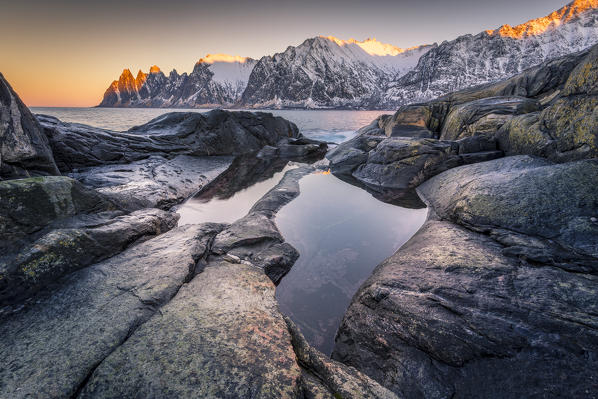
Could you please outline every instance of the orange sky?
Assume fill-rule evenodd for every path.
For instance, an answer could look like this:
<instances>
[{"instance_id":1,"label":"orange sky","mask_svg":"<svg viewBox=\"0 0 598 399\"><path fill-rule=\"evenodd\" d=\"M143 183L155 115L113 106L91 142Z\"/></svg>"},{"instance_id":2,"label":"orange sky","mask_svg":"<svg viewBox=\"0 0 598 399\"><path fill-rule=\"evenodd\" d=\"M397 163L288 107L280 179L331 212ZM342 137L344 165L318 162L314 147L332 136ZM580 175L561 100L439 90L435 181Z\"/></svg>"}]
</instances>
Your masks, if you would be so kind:
<instances>
[{"instance_id":1,"label":"orange sky","mask_svg":"<svg viewBox=\"0 0 598 399\"><path fill-rule=\"evenodd\" d=\"M172 0L168 2L153 0L105 0L101 2L66 0L21 0L3 4L0 14L0 70L28 106L94 106L99 103L108 85L119 76L123 68L130 68L135 76L139 68L146 71L156 63L166 74L174 67L181 73L191 71L195 62L208 53L225 53L257 58L283 50L289 45L297 45L307 38L319 35L361 39L371 37L401 47L406 47L450 39L465 33L474 33L506 23L514 25L535 17L540 17L564 5L565 0L502 0L458 0L449 2L438 0L404 1L398 0L362 1L352 0L316 1L256 0L252 2Z\"/></svg>"}]
</instances>

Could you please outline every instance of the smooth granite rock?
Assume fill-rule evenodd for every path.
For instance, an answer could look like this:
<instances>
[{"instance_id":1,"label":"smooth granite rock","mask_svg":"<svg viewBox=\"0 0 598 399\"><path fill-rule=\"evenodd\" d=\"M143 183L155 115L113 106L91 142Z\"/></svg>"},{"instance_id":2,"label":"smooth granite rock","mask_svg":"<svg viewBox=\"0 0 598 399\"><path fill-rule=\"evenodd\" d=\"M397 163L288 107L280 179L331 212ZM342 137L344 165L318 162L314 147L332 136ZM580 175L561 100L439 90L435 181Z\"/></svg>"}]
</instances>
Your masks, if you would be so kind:
<instances>
[{"instance_id":1,"label":"smooth granite rock","mask_svg":"<svg viewBox=\"0 0 598 399\"><path fill-rule=\"evenodd\" d=\"M544 159L527 156L516 156L454 168L430 179L417 189L430 208L429 220L411 240L378 267L354 297L337 334L333 358L355 367L399 395L411 398L446 398L592 397L598 380L594 372L598 362L597 280L598 276L598 163L594 160L556 164Z\"/></svg>"},{"instance_id":2,"label":"smooth granite rock","mask_svg":"<svg viewBox=\"0 0 598 399\"><path fill-rule=\"evenodd\" d=\"M236 155L259 151L264 145L277 146L279 143L302 137L296 126L292 123L268 113L232 112L220 110L214 110L206 113L184 112L175 112L162 115L143 125L134 127L125 132L116 132L73 123L64 123L55 118L42 115L38 117L48 136L58 165L62 171L71 171L76 168L113 164L124 164L145 159L153 155L169 158L179 155L199 156Z\"/></svg>"},{"instance_id":3,"label":"smooth granite rock","mask_svg":"<svg viewBox=\"0 0 598 399\"><path fill-rule=\"evenodd\" d=\"M52 154L48 140L38 121L24 104L0 72L0 179L9 179L45 175L60 175Z\"/></svg>"},{"instance_id":4,"label":"smooth granite rock","mask_svg":"<svg viewBox=\"0 0 598 399\"><path fill-rule=\"evenodd\" d=\"M57 281L60 277L119 253L138 240L158 235L176 227L179 215L157 209L145 209L120 216L118 212L107 212L91 215L79 216L53 223L41 236L14 253L0 257L0 307L9 304L17 304L44 287Z\"/></svg>"},{"instance_id":5,"label":"smooth granite rock","mask_svg":"<svg viewBox=\"0 0 598 399\"><path fill-rule=\"evenodd\" d=\"M101 363L87 383L80 396L84 398L163 398L167 397L256 398L298 398L300 370L295 358L289 332L276 303L273 284L260 269L246 264L216 261L209 262L202 272L182 288L173 300L151 319L133 333L129 339Z\"/></svg>"},{"instance_id":6,"label":"smooth granite rock","mask_svg":"<svg viewBox=\"0 0 598 399\"><path fill-rule=\"evenodd\" d=\"M382 192L396 192L396 197L400 197L402 193L410 192L420 184L431 177L451 168L465 164L479 162L502 157L502 152L495 150L478 151L492 148L493 144L482 143L470 138L468 142L449 141L421 138L390 137L379 142L368 152L366 161L352 171L351 176L371 190ZM356 157L344 156L341 154L350 154L354 149L338 150L330 156L332 172L341 175L349 169L349 164L361 160ZM471 150L477 151L472 153L465 153Z\"/></svg>"},{"instance_id":7,"label":"smooth granite rock","mask_svg":"<svg viewBox=\"0 0 598 399\"><path fill-rule=\"evenodd\" d=\"M598 379L595 373L598 362L597 275L572 273L557 268L521 263L514 258L503 255L502 246L490 238L447 222L431 220L427 222L417 234L394 255L379 265L355 296L338 331L333 358L360 370L400 396L410 398L451 398L593 397Z\"/></svg>"},{"instance_id":8,"label":"smooth granite rock","mask_svg":"<svg viewBox=\"0 0 598 399\"><path fill-rule=\"evenodd\" d=\"M210 242L216 233L222 229L222 225L204 224L186 226L172 230L153 239L131 247L122 253L104 261L70 274L57 283L55 288L38 294L35 301L16 313L7 315L0 319L0 356L3 360L0 364L0 397L13 398L39 397L50 398L76 397L95 368L134 333L137 328L149 319L178 292L182 285L195 275L197 263L206 255Z\"/></svg>"},{"instance_id":9,"label":"smooth granite rock","mask_svg":"<svg viewBox=\"0 0 598 399\"><path fill-rule=\"evenodd\" d=\"M541 110L541 104L536 100L520 97L510 96L512 97L491 97L466 103L462 105L452 107L450 112L447 116L441 132L440 139L445 140L455 140L476 135L488 135L493 136L500 127L515 116Z\"/></svg>"},{"instance_id":10,"label":"smooth granite rock","mask_svg":"<svg viewBox=\"0 0 598 399\"><path fill-rule=\"evenodd\" d=\"M194 157L184 155L180 155L170 159L157 156L123 165L109 165L82 169L70 175L88 187L93 187L123 208L129 210L133 210L151 207L167 209L184 201L213 181L232 165L233 157L227 156Z\"/></svg>"},{"instance_id":11,"label":"smooth granite rock","mask_svg":"<svg viewBox=\"0 0 598 399\"><path fill-rule=\"evenodd\" d=\"M26 242L29 236L41 230L57 219L69 217L82 213L91 213L118 210L117 206L106 197L94 190L84 186L77 181L67 177L57 176L48 176L4 181L0 182L0 241L1 259L3 255L13 251Z\"/></svg>"},{"instance_id":12,"label":"smooth granite rock","mask_svg":"<svg viewBox=\"0 0 598 399\"><path fill-rule=\"evenodd\" d=\"M543 159L526 156L515 156L453 169L424 183L417 189L440 217L458 224L480 228L500 228L535 237L547 239L591 256L598 257L598 223L592 221L598 214L598 160L587 160L555 165Z\"/></svg>"}]
</instances>

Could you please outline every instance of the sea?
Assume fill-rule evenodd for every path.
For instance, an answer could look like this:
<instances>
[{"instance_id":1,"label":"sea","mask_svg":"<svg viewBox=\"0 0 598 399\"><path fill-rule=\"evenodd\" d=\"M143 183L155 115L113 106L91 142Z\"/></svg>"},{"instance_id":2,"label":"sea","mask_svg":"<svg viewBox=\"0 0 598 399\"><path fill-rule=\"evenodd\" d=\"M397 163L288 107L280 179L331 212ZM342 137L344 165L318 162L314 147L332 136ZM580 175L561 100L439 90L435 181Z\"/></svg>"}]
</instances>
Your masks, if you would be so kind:
<instances>
[{"instance_id":1,"label":"sea","mask_svg":"<svg viewBox=\"0 0 598 399\"><path fill-rule=\"evenodd\" d=\"M368 124L380 115L393 113L393 111L364 111L342 110L269 110L260 112L268 112L294 122L306 137L334 143L340 143L353 137L358 129ZM128 108L66 108L44 107L32 107L32 112L56 117L63 121L87 124L96 127L119 131L127 130L134 126L142 125L159 116L171 112L209 112L205 109Z\"/></svg>"}]
</instances>

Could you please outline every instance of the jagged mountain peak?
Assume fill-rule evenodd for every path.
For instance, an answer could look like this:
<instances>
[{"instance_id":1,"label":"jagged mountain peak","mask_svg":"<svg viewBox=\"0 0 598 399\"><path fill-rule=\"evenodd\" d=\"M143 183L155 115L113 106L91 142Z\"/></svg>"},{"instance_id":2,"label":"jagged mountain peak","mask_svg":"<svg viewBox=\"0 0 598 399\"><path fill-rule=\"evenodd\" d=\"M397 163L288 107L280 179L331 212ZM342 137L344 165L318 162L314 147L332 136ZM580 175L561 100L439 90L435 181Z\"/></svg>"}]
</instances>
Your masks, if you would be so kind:
<instances>
[{"instance_id":1,"label":"jagged mountain peak","mask_svg":"<svg viewBox=\"0 0 598 399\"><path fill-rule=\"evenodd\" d=\"M134 77L130 69L126 68L122 70L122 72L119 79L120 80L134 79Z\"/></svg>"},{"instance_id":2,"label":"jagged mountain peak","mask_svg":"<svg viewBox=\"0 0 598 399\"><path fill-rule=\"evenodd\" d=\"M490 35L498 35L504 37L508 37L516 39L521 39L525 37L540 35L550 30L553 30L586 12L598 8L598 0L576 0L544 17L533 19L517 26L511 26L506 24L495 30L487 30L486 33Z\"/></svg>"}]
</instances>

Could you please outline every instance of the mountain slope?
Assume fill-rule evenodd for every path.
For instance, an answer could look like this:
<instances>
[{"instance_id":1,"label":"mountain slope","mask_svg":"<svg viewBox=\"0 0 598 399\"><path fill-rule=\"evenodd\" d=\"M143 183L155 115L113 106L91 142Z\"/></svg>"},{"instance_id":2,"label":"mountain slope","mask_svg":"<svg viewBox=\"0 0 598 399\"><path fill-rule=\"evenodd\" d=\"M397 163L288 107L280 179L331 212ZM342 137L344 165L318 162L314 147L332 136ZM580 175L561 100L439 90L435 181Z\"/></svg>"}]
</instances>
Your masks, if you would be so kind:
<instances>
[{"instance_id":1,"label":"mountain slope","mask_svg":"<svg viewBox=\"0 0 598 399\"><path fill-rule=\"evenodd\" d=\"M363 41L341 40L331 36L310 38L297 46L290 46L283 52L263 57L259 61L220 54L207 56L199 61L189 75L173 71L167 77L154 66L147 75L140 71L135 79L129 70L125 70L118 81L114 81L105 93L101 106L184 107L219 106L257 108L347 108L392 109L404 104L425 101L457 90L503 79L550 59L585 49L598 42L598 0L576 0L545 17L535 19L514 27L507 25L475 35L466 35L438 44L403 49L371 39Z\"/></svg>"},{"instance_id":2,"label":"mountain slope","mask_svg":"<svg viewBox=\"0 0 598 399\"><path fill-rule=\"evenodd\" d=\"M344 41L331 37L315 37L307 40L297 47L290 46L282 53L264 57L259 61L250 75L247 87L242 97L242 104L247 106L268 107L374 107L379 103L386 83L412 69L421 55L428 51L431 46L423 46L405 50L370 39L360 42L353 40Z\"/></svg>"},{"instance_id":3,"label":"mountain slope","mask_svg":"<svg viewBox=\"0 0 598 399\"><path fill-rule=\"evenodd\" d=\"M390 84L386 91L382 105L397 105L428 100L453 91L483 83L494 82L513 75L549 59L585 49L598 42L598 0L577 0L545 17L536 19L514 27L505 25L495 30L488 30L475 35L464 35L452 41L442 43L423 55L414 69Z\"/></svg>"}]
</instances>

